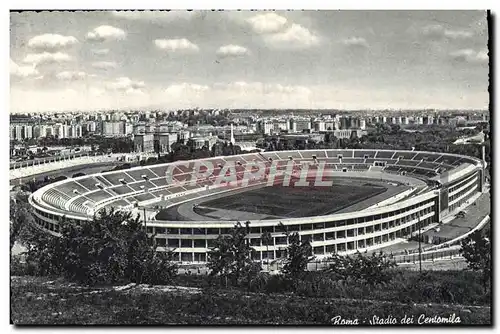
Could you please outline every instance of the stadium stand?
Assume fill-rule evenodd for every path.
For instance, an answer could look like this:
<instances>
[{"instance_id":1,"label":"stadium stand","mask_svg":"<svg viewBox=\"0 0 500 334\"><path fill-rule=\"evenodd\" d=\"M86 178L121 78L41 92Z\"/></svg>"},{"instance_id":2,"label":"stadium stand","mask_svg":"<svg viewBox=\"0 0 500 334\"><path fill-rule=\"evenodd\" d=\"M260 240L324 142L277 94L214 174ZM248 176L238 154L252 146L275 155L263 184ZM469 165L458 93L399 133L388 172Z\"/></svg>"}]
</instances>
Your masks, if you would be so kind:
<instances>
[{"instance_id":1,"label":"stadium stand","mask_svg":"<svg viewBox=\"0 0 500 334\"><path fill-rule=\"evenodd\" d=\"M318 161L325 162L325 168L334 175L371 177L391 179L395 178L409 180L413 177L426 181L428 186L397 202L357 212L314 217L254 220L250 222L254 232L259 233L265 229L272 229L274 241L281 236L275 226L281 222L290 229L296 229L303 238L311 238L315 253L327 255L332 252L347 252L372 249L396 242L415 233L417 223L416 212L425 225L435 224L478 194L484 186L484 163L476 158L433 152L374 150L330 150L286 151L255 153L237 156L203 159L214 164L216 176L229 161L236 164L237 177L240 181L249 162L258 161L265 162L268 170L272 161L279 163L278 170L285 170L291 156L297 176L304 167L314 171ZM165 176L168 166L176 166L180 176L186 176L188 181L196 171L179 166L188 162L177 162L172 164L140 167L67 179L41 188L29 197L29 202L33 210L37 224L43 229L55 234L59 229L57 221L68 215L72 221L92 219L93 215L103 208L115 208L133 211L135 206L161 204L167 207L187 201L223 192L241 191L243 186L227 187L214 185L214 176L198 180L193 184L189 182L170 184ZM165 221L153 220L148 222L148 227L168 232L162 238L179 241L159 241L160 245L181 244L175 252L180 260L197 259L202 262L206 260L207 248L189 247L167 231L182 228L190 230L216 229L221 233L227 233L235 221ZM265 250L260 246L256 246L256 259L261 259ZM271 258L276 257L279 250L276 246L270 246ZM262 186L268 181L264 178L253 182L252 186ZM209 236L200 232L193 239L200 240ZM376 162L385 162L385 166L374 167ZM353 233L353 224L357 232Z\"/></svg>"}]
</instances>

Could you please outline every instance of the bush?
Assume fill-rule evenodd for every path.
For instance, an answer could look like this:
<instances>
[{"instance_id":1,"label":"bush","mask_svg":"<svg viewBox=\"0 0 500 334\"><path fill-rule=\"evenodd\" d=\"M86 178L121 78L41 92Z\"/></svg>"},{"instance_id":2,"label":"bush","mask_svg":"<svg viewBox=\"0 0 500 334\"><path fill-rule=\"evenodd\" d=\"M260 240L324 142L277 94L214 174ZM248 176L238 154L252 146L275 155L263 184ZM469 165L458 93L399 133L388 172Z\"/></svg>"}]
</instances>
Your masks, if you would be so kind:
<instances>
[{"instance_id":1,"label":"bush","mask_svg":"<svg viewBox=\"0 0 500 334\"><path fill-rule=\"evenodd\" d=\"M387 282L371 285L363 281L352 278L340 279L333 274L326 272L308 272L299 280L295 282L283 275L270 275L266 273L259 273L250 283L249 291L271 294L293 292L301 296L312 298L339 298L379 300L395 302L467 304L472 305L484 305L490 303L491 294L483 291L479 280L480 274L473 272L463 271L425 272L422 276L417 272L391 270L386 273L392 278Z\"/></svg>"},{"instance_id":2,"label":"bush","mask_svg":"<svg viewBox=\"0 0 500 334\"><path fill-rule=\"evenodd\" d=\"M11 256L10 261L10 272L11 276L30 276L35 274L36 272L36 268L32 265L22 261L20 256Z\"/></svg>"},{"instance_id":3,"label":"bush","mask_svg":"<svg viewBox=\"0 0 500 334\"><path fill-rule=\"evenodd\" d=\"M89 285L104 284L112 284L118 282L128 281L137 283L166 284L177 273L177 266L172 261L172 252L155 252L156 248L153 244L153 237L148 236L138 218L132 220L131 213L111 212L103 211L91 221L82 222L78 225L73 223L61 222L61 237L55 237L40 231L35 231L27 241L28 250L27 255L27 263L35 267L36 274L41 276L50 275L62 275L70 280Z\"/></svg>"},{"instance_id":4,"label":"bush","mask_svg":"<svg viewBox=\"0 0 500 334\"><path fill-rule=\"evenodd\" d=\"M235 286L243 284L248 285L249 281L261 270L259 265L252 261L250 256L253 249L249 245L247 237L249 230L248 221L244 228L239 221L231 230L229 235L221 235L214 241L214 245L208 255L208 261L207 265L210 271L210 276L220 276L224 278L225 284L230 283Z\"/></svg>"},{"instance_id":5,"label":"bush","mask_svg":"<svg viewBox=\"0 0 500 334\"><path fill-rule=\"evenodd\" d=\"M488 302L490 293L483 291L479 278L480 274L464 271L459 271L455 272L425 272L421 275L408 272L401 275L399 279L394 279L388 287L388 291L394 291L393 300L410 300L414 302L430 302L460 304L483 304Z\"/></svg>"},{"instance_id":6,"label":"bush","mask_svg":"<svg viewBox=\"0 0 500 334\"><path fill-rule=\"evenodd\" d=\"M383 284L388 282L392 278L391 269L396 268L396 263L383 253L374 253L370 256L362 254L358 251L355 256L342 256L334 253L327 261L331 263L327 271L333 274L336 278L345 280L346 279L363 282L370 285Z\"/></svg>"}]
</instances>

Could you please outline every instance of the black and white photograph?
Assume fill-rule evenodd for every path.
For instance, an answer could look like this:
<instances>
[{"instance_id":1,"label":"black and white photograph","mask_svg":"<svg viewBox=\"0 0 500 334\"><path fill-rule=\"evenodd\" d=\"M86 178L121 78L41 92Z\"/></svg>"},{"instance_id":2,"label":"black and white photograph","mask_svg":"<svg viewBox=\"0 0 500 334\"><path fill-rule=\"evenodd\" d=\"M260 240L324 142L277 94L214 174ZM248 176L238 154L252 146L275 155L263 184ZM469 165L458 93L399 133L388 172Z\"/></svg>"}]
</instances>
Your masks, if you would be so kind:
<instances>
[{"instance_id":1,"label":"black and white photograph","mask_svg":"<svg viewBox=\"0 0 500 334\"><path fill-rule=\"evenodd\" d=\"M492 41L494 12L487 10L205 10L11 10L9 14L9 134L10 292L9 315L11 327L71 325L254 326L401 327L454 326L493 326L492 205Z\"/></svg>"}]
</instances>

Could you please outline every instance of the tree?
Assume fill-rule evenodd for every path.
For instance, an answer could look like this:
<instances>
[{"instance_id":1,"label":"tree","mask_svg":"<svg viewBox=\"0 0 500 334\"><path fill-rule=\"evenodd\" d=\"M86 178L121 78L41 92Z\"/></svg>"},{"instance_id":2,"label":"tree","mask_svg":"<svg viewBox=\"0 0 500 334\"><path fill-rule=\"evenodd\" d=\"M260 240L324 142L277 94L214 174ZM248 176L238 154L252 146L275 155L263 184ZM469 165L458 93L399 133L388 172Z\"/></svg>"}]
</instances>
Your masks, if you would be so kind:
<instances>
[{"instance_id":1,"label":"tree","mask_svg":"<svg viewBox=\"0 0 500 334\"><path fill-rule=\"evenodd\" d=\"M272 236L270 232L263 232L261 236L261 238L262 244L266 246L266 254L269 254L269 245L272 245L273 241L273 240ZM267 266L268 271L269 269L269 261L268 259Z\"/></svg>"},{"instance_id":2,"label":"tree","mask_svg":"<svg viewBox=\"0 0 500 334\"><path fill-rule=\"evenodd\" d=\"M343 256L335 253L328 259L329 267L325 270L335 275L336 278L344 280L349 278L354 280L363 282L372 285L388 282L392 277L390 270L391 269L396 267L396 262L383 253L373 253L370 255L362 254L358 251L355 256Z\"/></svg>"},{"instance_id":3,"label":"tree","mask_svg":"<svg viewBox=\"0 0 500 334\"><path fill-rule=\"evenodd\" d=\"M285 253L284 265L282 271L286 278L292 280L297 285L298 280L302 278L307 269L307 264L315 258L312 255L312 248L309 239L301 239L299 234L296 232L290 233L282 223L278 225L288 238L288 246L286 249Z\"/></svg>"},{"instance_id":4,"label":"tree","mask_svg":"<svg viewBox=\"0 0 500 334\"><path fill-rule=\"evenodd\" d=\"M149 236L144 229L139 217L133 218L131 214L112 210L110 211L102 210L90 221L84 221L77 224L63 219L59 222L60 230L60 238L37 230L25 243L28 249L26 261L38 268L36 273L40 275L62 275L70 280L89 285L102 284L111 284L123 281L154 284L167 284L177 272L177 265L172 262L173 255L171 251L167 252L157 252L153 236Z\"/></svg>"},{"instance_id":5,"label":"tree","mask_svg":"<svg viewBox=\"0 0 500 334\"><path fill-rule=\"evenodd\" d=\"M15 198L10 198L10 248L12 251L12 248L16 242L22 242L23 238L27 232L29 230L30 226L34 224L34 220L30 213L29 207L27 205L27 196L23 193L18 193Z\"/></svg>"},{"instance_id":6,"label":"tree","mask_svg":"<svg viewBox=\"0 0 500 334\"><path fill-rule=\"evenodd\" d=\"M466 238L462 240L460 252L467 262L470 269L480 272L482 277L482 282L484 290L486 291L491 274L491 233L489 227L484 231L476 231Z\"/></svg>"},{"instance_id":7,"label":"tree","mask_svg":"<svg viewBox=\"0 0 500 334\"><path fill-rule=\"evenodd\" d=\"M315 258L312 255L312 249L309 239L301 241L298 233L294 232L288 236L289 245L286 250L286 256L284 265L282 270L285 276L295 282L302 278L305 273L307 269L307 264Z\"/></svg>"},{"instance_id":8,"label":"tree","mask_svg":"<svg viewBox=\"0 0 500 334\"><path fill-rule=\"evenodd\" d=\"M248 227L243 227L239 221L230 231L230 235L220 235L215 241L214 247L209 251L208 258L208 266L211 276L216 276L218 275L226 279L226 285L229 278L236 286L239 280L250 271L254 271L255 265L251 259L251 253L253 250L250 246L247 238L249 231Z\"/></svg>"}]
</instances>

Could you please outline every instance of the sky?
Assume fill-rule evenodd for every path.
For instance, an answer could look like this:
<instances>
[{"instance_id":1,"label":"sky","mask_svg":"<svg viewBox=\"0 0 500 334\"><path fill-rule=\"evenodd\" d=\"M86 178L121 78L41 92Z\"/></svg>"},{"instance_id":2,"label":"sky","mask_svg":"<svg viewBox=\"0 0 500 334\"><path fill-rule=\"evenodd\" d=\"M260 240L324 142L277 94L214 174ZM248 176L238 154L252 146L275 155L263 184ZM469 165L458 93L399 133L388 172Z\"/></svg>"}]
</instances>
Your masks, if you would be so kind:
<instances>
[{"instance_id":1,"label":"sky","mask_svg":"<svg viewBox=\"0 0 500 334\"><path fill-rule=\"evenodd\" d=\"M198 107L202 108L409 109L427 108L446 109L480 109L488 107L488 37L486 11L474 11L210 11L134 12L32 12L10 13L10 113L29 112L156 108L167 110Z\"/></svg>"}]
</instances>

